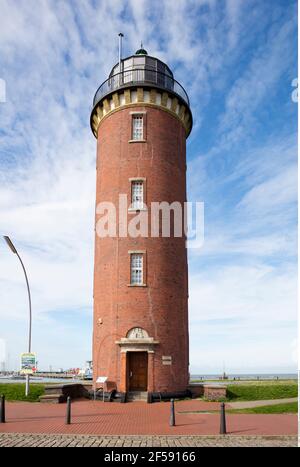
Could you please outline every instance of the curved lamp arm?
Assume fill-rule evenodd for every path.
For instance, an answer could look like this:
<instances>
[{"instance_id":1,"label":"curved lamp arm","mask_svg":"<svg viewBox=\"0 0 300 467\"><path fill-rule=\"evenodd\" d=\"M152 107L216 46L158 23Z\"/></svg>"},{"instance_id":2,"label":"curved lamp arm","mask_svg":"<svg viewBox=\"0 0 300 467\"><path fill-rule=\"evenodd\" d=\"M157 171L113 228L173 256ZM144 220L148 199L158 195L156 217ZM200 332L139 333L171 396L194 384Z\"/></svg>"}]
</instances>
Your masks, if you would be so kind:
<instances>
[{"instance_id":1,"label":"curved lamp arm","mask_svg":"<svg viewBox=\"0 0 300 467\"><path fill-rule=\"evenodd\" d=\"M31 338L32 318L32 311L31 296L28 278L25 267L21 258L10 238L8 236L4 236L4 238L7 244L13 253L16 254L21 264L25 277L27 288L28 293L29 309L29 332L28 351L30 354L31 350Z\"/></svg>"}]
</instances>

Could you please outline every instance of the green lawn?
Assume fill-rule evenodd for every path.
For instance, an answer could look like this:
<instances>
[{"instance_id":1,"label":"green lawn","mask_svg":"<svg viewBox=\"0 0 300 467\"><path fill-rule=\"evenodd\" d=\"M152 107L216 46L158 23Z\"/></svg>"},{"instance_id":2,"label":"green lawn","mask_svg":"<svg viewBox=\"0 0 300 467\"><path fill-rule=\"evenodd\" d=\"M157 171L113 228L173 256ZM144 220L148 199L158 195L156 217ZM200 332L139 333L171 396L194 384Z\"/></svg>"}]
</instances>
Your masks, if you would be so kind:
<instances>
[{"instance_id":1,"label":"green lawn","mask_svg":"<svg viewBox=\"0 0 300 467\"><path fill-rule=\"evenodd\" d=\"M253 384L245 384L227 385L227 400L232 401L246 401L265 400L269 400L289 398L298 397L298 387L296 382L291 383L287 384Z\"/></svg>"},{"instance_id":2,"label":"green lawn","mask_svg":"<svg viewBox=\"0 0 300 467\"><path fill-rule=\"evenodd\" d=\"M297 402L294 402L290 403L280 404L274 405L270 405L252 408L244 409L228 409L227 411L228 413L255 414L281 414L298 413L298 404Z\"/></svg>"},{"instance_id":3,"label":"green lawn","mask_svg":"<svg viewBox=\"0 0 300 467\"><path fill-rule=\"evenodd\" d=\"M39 400L39 396L43 395L45 386L46 385L34 383L30 384L30 392L28 397L25 397L25 383L14 383L4 384L0 383L0 395L4 395L6 400L13 401L24 401L35 402Z\"/></svg>"}]
</instances>

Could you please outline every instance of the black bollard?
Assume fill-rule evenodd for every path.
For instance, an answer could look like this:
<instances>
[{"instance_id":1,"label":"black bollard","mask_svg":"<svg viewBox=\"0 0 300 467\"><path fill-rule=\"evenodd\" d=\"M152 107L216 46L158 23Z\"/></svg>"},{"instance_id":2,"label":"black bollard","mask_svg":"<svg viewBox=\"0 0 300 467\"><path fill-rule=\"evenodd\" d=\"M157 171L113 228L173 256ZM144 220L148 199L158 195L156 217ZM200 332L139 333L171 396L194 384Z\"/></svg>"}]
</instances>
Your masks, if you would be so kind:
<instances>
[{"instance_id":1,"label":"black bollard","mask_svg":"<svg viewBox=\"0 0 300 467\"><path fill-rule=\"evenodd\" d=\"M226 431L226 424L225 407L225 402L221 403L220 421L220 434L226 435L224 434L228 433Z\"/></svg>"},{"instance_id":2,"label":"black bollard","mask_svg":"<svg viewBox=\"0 0 300 467\"><path fill-rule=\"evenodd\" d=\"M71 424L71 400L70 396L68 396L67 401L67 405L66 422L64 423L68 424Z\"/></svg>"},{"instance_id":3,"label":"black bollard","mask_svg":"<svg viewBox=\"0 0 300 467\"><path fill-rule=\"evenodd\" d=\"M5 417L5 396L3 395L1 395L0 413L0 423L4 423L6 422Z\"/></svg>"},{"instance_id":4,"label":"black bollard","mask_svg":"<svg viewBox=\"0 0 300 467\"><path fill-rule=\"evenodd\" d=\"M170 426L175 426L175 414L174 399L171 399L171 405L170 422Z\"/></svg>"}]
</instances>

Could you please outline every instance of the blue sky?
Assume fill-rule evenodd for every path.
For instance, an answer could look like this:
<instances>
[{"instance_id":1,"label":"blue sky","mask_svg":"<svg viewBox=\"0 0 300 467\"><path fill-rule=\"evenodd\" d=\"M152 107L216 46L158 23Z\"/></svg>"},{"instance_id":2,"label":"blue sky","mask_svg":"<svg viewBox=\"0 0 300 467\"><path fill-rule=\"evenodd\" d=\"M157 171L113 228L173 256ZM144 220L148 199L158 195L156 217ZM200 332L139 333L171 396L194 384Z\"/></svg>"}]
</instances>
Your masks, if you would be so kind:
<instances>
[{"instance_id":1,"label":"blue sky","mask_svg":"<svg viewBox=\"0 0 300 467\"><path fill-rule=\"evenodd\" d=\"M1 23L0 36L0 78L6 81L6 103L0 103L0 234L11 235L28 268L32 290L34 315L33 346L42 368L81 366L91 355L93 254L96 142L89 129L89 117L94 93L118 59L118 32L124 32L124 56L133 54L142 41L148 52L166 62L189 94L194 118L194 128L187 145L189 200L205 202L205 240L203 248L189 250L191 373L221 372L224 365L228 372L288 372L296 370L296 238L297 216L297 106L292 100L292 80L297 77L297 3L289 0L188 0L120 1L0 0ZM20 352L26 350L27 313L24 280L17 260L0 240L0 337L8 366L17 367Z\"/></svg>"}]
</instances>

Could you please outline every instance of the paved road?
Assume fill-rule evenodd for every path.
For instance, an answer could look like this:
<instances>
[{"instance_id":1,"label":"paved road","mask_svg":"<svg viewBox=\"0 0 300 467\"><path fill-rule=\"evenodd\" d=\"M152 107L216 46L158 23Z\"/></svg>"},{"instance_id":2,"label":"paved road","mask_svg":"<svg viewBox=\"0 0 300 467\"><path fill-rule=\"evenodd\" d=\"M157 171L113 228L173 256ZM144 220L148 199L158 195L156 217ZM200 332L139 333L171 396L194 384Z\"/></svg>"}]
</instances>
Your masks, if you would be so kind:
<instances>
[{"instance_id":1,"label":"paved road","mask_svg":"<svg viewBox=\"0 0 300 467\"><path fill-rule=\"evenodd\" d=\"M231 402L227 404L227 406L236 409L243 409L259 407L263 406L272 405L284 404L298 401L298 398L286 398L288 399L267 400L256 401L238 402Z\"/></svg>"},{"instance_id":2,"label":"paved road","mask_svg":"<svg viewBox=\"0 0 300 467\"><path fill-rule=\"evenodd\" d=\"M4 433L0 435L0 447L134 447L172 447L176 448L181 447L297 447L297 437L295 436L228 436L134 436L103 436L61 435L37 434Z\"/></svg>"}]
</instances>

